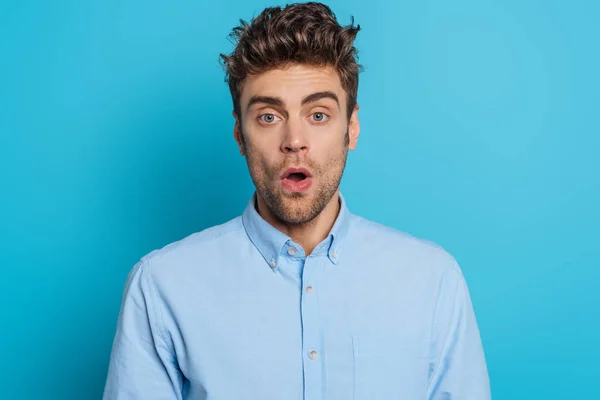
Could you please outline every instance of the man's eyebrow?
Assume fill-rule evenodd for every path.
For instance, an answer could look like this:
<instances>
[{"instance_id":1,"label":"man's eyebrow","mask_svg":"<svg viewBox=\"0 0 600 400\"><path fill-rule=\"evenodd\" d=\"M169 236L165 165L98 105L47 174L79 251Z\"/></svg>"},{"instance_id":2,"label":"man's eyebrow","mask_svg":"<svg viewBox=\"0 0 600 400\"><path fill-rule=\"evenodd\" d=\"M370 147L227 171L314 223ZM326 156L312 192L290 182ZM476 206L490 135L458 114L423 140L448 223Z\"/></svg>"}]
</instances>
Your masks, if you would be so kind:
<instances>
[{"instance_id":1,"label":"man's eyebrow","mask_svg":"<svg viewBox=\"0 0 600 400\"><path fill-rule=\"evenodd\" d=\"M247 110L249 110L252 105L261 103L275 106L284 107L285 103L280 98L268 96L262 96L254 95L256 96L252 96L248 102L247 106Z\"/></svg>"},{"instance_id":2,"label":"man's eyebrow","mask_svg":"<svg viewBox=\"0 0 600 400\"><path fill-rule=\"evenodd\" d=\"M305 105L305 104L317 101L324 98L328 98L333 99L337 104L339 108L339 101L338 96L334 93L330 91L325 91L321 92L317 92L307 96L301 100L301 105Z\"/></svg>"}]
</instances>

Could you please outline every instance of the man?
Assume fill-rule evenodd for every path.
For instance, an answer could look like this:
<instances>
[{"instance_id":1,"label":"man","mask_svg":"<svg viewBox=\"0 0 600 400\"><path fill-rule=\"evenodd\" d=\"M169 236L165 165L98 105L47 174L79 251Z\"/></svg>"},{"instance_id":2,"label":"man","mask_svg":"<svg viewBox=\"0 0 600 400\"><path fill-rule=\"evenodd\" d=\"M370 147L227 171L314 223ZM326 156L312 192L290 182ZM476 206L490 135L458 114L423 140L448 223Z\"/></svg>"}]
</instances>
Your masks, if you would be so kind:
<instances>
[{"instance_id":1,"label":"man","mask_svg":"<svg viewBox=\"0 0 600 400\"><path fill-rule=\"evenodd\" d=\"M238 44L231 55L222 55L234 106L234 135L256 188L242 216L195 234L144 256L130 272L126 285L104 393L104 399L317 400L349 400L436 399L485 400L490 398L487 371L477 326L463 274L452 257L439 247L351 214L339 189L348 151L356 148L360 130L356 100L359 68L353 43L360 26L340 26L329 8L316 2L267 9L249 23L243 23L232 32Z\"/></svg>"}]
</instances>

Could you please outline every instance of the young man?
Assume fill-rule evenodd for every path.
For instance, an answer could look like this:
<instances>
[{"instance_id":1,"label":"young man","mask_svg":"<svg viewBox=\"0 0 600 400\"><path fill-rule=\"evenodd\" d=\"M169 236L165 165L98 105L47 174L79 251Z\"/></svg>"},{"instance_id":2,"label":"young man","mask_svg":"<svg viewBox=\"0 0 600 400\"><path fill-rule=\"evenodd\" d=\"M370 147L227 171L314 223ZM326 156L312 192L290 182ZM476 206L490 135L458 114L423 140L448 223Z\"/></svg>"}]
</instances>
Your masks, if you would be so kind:
<instances>
[{"instance_id":1,"label":"young man","mask_svg":"<svg viewBox=\"0 0 600 400\"><path fill-rule=\"evenodd\" d=\"M126 284L104 395L104 399L317 400L394 400L436 399L485 400L490 398L488 376L477 326L464 278L454 259L439 247L351 214L339 189L348 151L356 148L360 130L356 100L359 68L353 43L360 26L340 26L329 8L316 2L267 9L249 24L243 23L232 32L238 44L231 55L222 55L234 104L235 138L257 189L241 217L200 232L146 255L133 267Z\"/></svg>"}]
</instances>

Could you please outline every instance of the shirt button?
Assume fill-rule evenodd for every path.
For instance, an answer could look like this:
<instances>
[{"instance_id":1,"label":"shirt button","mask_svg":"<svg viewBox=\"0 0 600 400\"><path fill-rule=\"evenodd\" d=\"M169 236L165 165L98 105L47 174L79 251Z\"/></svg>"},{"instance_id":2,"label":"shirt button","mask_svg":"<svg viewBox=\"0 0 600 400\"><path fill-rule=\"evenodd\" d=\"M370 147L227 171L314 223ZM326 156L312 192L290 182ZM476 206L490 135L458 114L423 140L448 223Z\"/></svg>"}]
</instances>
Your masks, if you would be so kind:
<instances>
[{"instance_id":1,"label":"shirt button","mask_svg":"<svg viewBox=\"0 0 600 400\"><path fill-rule=\"evenodd\" d=\"M312 360L316 360L318 358L318 354L317 351L313 350L309 353L309 354L310 359Z\"/></svg>"},{"instance_id":2,"label":"shirt button","mask_svg":"<svg viewBox=\"0 0 600 400\"><path fill-rule=\"evenodd\" d=\"M332 258L335 258L333 259L337 258L337 255L335 251L334 250L331 254Z\"/></svg>"},{"instance_id":3,"label":"shirt button","mask_svg":"<svg viewBox=\"0 0 600 400\"><path fill-rule=\"evenodd\" d=\"M313 287L309 285L309 286L306 287L306 292L310 294L314 293L313 292Z\"/></svg>"},{"instance_id":4,"label":"shirt button","mask_svg":"<svg viewBox=\"0 0 600 400\"><path fill-rule=\"evenodd\" d=\"M288 254L292 256L296 254L296 250L297 251L295 247L289 247L288 250Z\"/></svg>"},{"instance_id":5,"label":"shirt button","mask_svg":"<svg viewBox=\"0 0 600 400\"><path fill-rule=\"evenodd\" d=\"M275 261L271 261L270 263L270 267L273 269L277 268L276 267L276 265Z\"/></svg>"}]
</instances>

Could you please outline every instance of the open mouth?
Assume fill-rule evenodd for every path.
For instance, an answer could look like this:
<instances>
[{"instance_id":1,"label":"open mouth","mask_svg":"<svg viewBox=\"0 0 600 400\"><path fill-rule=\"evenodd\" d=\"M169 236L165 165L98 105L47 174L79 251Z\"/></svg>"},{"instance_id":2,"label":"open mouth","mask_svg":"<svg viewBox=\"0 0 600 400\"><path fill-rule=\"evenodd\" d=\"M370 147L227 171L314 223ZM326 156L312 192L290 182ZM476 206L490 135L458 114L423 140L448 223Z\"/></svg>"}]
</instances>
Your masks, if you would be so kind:
<instances>
[{"instance_id":1,"label":"open mouth","mask_svg":"<svg viewBox=\"0 0 600 400\"><path fill-rule=\"evenodd\" d=\"M287 178L288 179L294 182L299 182L303 180L307 177L304 173L300 172L296 172L288 175Z\"/></svg>"},{"instance_id":2,"label":"open mouth","mask_svg":"<svg viewBox=\"0 0 600 400\"><path fill-rule=\"evenodd\" d=\"M302 192L307 191L310 187L312 183L312 179L311 175L307 169L303 168L290 168L284 172L281 177L281 182L284 188L289 191L294 192Z\"/></svg>"},{"instance_id":3,"label":"open mouth","mask_svg":"<svg viewBox=\"0 0 600 400\"><path fill-rule=\"evenodd\" d=\"M310 178L311 176L307 169L303 168L290 168L285 171L281 177L281 179L288 179L294 182L299 182L307 178Z\"/></svg>"}]
</instances>

